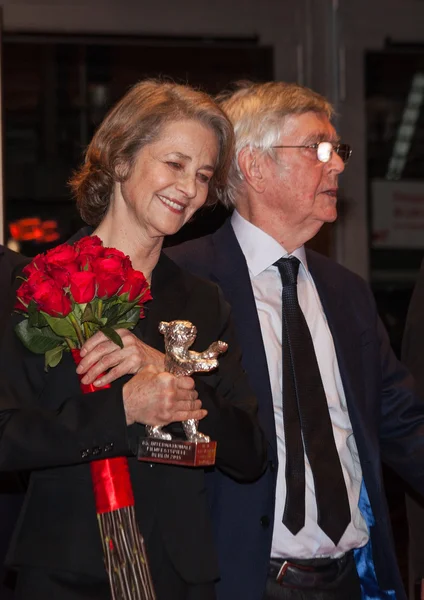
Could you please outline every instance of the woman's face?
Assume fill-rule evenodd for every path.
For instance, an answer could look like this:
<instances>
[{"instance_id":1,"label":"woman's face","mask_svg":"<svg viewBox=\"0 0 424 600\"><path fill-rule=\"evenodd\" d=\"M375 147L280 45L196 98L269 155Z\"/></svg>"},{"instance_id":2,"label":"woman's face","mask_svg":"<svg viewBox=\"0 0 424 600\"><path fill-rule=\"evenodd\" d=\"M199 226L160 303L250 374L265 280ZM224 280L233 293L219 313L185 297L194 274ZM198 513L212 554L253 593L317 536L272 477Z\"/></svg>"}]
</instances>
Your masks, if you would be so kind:
<instances>
[{"instance_id":1,"label":"woman's face","mask_svg":"<svg viewBox=\"0 0 424 600\"><path fill-rule=\"evenodd\" d=\"M218 140L213 130L194 120L184 120L171 123L164 127L159 138L154 142L143 147L137 155L130 177L121 184L117 184L115 192L120 195L125 204L131 224L141 228L150 237L159 237L176 233L206 201L210 181L214 173L218 154Z\"/></svg>"}]
</instances>

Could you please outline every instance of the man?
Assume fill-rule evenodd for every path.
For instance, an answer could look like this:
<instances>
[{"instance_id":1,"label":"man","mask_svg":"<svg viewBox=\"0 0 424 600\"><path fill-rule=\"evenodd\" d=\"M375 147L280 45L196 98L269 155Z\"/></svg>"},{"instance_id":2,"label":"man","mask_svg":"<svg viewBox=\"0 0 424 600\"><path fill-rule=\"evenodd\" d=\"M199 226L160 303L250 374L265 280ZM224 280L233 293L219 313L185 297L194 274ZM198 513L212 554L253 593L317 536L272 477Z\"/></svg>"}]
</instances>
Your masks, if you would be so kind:
<instances>
[{"instance_id":1,"label":"man","mask_svg":"<svg viewBox=\"0 0 424 600\"><path fill-rule=\"evenodd\" d=\"M414 376L419 394L424 399L424 304L424 262L423 262L411 300L408 311L402 343L402 360ZM406 501L409 535L409 572L410 594L412 599L414 590L420 590L420 598L424 599L424 556L424 502L422 497L417 497L407 494Z\"/></svg>"},{"instance_id":2,"label":"man","mask_svg":"<svg viewBox=\"0 0 424 600\"><path fill-rule=\"evenodd\" d=\"M13 593L10 587L12 583L10 574L4 572L3 566L9 542L23 499L24 482L18 475L7 473L0 473L0 599L13 598ZM0 247L0 339L3 333L4 327L12 312L14 303L13 284L15 272L28 260L22 256L1 245Z\"/></svg>"},{"instance_id":3,"label":"man","mask_svg":"<svg viewBox=\"0 0 424 600\"><path fill-rule=\"evenodd\" d=\"M234 124L236 135L236 153L224 201L235 213L216 233L169 250L170 256L185 268L219 283L232 309L246 369L258 398L260 419L268 440L268 471L254 484L240 485L216 471L211 477L211 502L220 561L219 600L305 599L340 600L365 598L405 598L396 562L381 474L382 458L419 490L424 492L424 479L421 475L424 456L424 414L412 392L412 380L393 355L368 286L356 275L327 258L304 248L304 244L318 233L323 223L336 220L338 180L350 155L350 148L341 144L331 121L332 107L322 96L298 85L276 82L246 86L222 99L222 106Z\"/></svg>"}]
</instances>

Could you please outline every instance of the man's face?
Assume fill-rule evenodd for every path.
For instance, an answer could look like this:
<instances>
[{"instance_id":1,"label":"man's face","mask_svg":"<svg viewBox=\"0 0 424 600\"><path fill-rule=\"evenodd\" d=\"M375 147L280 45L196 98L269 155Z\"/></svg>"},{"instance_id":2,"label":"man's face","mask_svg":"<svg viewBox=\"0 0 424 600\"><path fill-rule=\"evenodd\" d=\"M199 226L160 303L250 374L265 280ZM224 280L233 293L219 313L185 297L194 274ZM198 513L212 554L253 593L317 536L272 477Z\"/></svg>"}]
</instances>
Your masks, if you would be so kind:
<instances>
[{"instance_id":1,"label":"man's face","mask_svg":"<svg viewBox=\"0 0 424 600\"><path fill-rule=\"evenodd\" d=\"M265 185L261 200L262 218L266 220L266 227L263 223L259 225L284 245L284 240L279 239L278 234L282 226L304 230L308 240L315 235L324 222L333 222L337 216L336 204L337 200L338 176L344 169L344 163L334 151L328 163L318 161L316 149L306 148L279 148L274 150L277 159L266 157L264 163L264 181ZM278 145L289 146L301 146L325 141L337 143L338 138L334 128L325 115L309 112L301 115L291 115L285 119Z\"/></svg>"}]
</instances>

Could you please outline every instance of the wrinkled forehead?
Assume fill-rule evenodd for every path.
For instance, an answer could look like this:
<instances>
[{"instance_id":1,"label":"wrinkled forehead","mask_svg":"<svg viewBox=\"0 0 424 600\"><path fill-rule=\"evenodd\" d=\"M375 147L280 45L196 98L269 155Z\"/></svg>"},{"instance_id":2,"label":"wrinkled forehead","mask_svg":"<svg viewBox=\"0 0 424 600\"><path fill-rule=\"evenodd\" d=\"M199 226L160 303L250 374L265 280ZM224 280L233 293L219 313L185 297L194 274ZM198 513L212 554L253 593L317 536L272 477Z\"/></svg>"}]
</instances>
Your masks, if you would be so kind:
<instances>
[{"instance_id":1,"label":"wrinkled forehead","mask_svg":"<svg viewBox=\"0 0 424 600\"><path fill-rule=\"evenodd\" d=\"M285 117L281 125L279 143L297 143L301 144L318 143L322 141L336 142L340 140L333 125L329 119L324 113L310 112L299 114L292 114Z\"/></svg>"}]
</instances>

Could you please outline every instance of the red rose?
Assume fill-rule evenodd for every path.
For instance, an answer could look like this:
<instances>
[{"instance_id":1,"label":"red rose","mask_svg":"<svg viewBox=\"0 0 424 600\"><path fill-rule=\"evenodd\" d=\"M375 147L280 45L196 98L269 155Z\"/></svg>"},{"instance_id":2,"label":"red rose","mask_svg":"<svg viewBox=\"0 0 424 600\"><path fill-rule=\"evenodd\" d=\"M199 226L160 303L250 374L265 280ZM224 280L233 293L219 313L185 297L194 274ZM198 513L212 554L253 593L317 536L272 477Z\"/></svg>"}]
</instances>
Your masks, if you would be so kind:
<instances>
[{"instance_id":1,"label":"red rose","mask_svg":"<svg viewBox=\"0 0 424 600\"><path fill-rule=\"evenodd\" d=\"M47 265L46 269L48 273L55 281L58 286L62 288L69 287L69 284L71 275L79 271L79 266L76 262L74 263L70 263L63 266L58 266L53 264Z\"/></svg>"},{"instance_id":2,"label":"red rose","mask_svg":"<svg viewBox=\"0 0 424 600\"><path fill-rule=\"evenodd\" d=\"M33 292L31 287L26 280L20 286L17 291L17 299L14 308L22 311L26 311L28 305L31 300Z\"/></svg>"},{"instance_id":3,"label":"red rose","mask_svg":"<svg viewBox=\"0 0 424 600\"><path fill-rule=\"evenodd\" d=\"M92 270L92 263L95 259L104 257L104 248L100 246L93 246L85 249L81 251L77 258L77 262L81 270Z\"/></svg>"},{"instance_id":4,"label":"red rose","mask_svg":"<svg viewBox=\"0 0 424 600\"><path fill-rule=\"evenodd\" d=\"M33 273L39 271L43 271L45 268L45 262L44 257L42 254L38 254L30 263L24 267L23 272L23 274L29 276Z\"/></svg>"},{"instance_id":5,"label":"red rose","mask_svg":"<svg viewBox=\"0 0 424 600\"><path fill-rule=\"evenodd\" d=\"M151 299L150 291L149 286L146 279L142 273L131 268L127 273L125 281L120 291L120 295L126 292L128 293L128 300L131 302L135 300L140 296L140 299L144 302Z\"/></svg>"},{"instance_id":6,"label":"red rose","mask_svg":"<svg viewBox=\"0 0 424 600\"><path fill-rule=\"evenodd\" d=\"M22 310L26 310L27 305L29 304L34 295L34 292L40 284L44 284L46 282L54 283L52 279L48 275L42 271L36 269L29 275L28 279L21 284L17 291L17 302L15 308Z\"/></svg>"},{"instance_id":7,"label":"red rose","mask_svg":"<svg viewBox=\"0 0 424 600\"><path fill-rule=\"evenodd\" d=\"M72 306L71 302L69 298L62 289L58 288L53 280L46 279L45 281L42 281L35 287L32 298L36 303L39 309L54 317L66 316L71 312Z\"/></svg>"},{"instance_id":8,"label":"red rose","mask_svg":"<svg viewBox=\"0 0 424 600\"><path fill-rule=\"evenodd\" d=\"M121 258L121 262L125 262L124 261L127 257L123 252L118 249L107 247L105 248L104 249L104 256L108 258L111 257Z\"/></svg>"},{"instance_id":9,"label":"red rose","mask_svg":"<svg viewBox=\"0 0 424 600\"><path fill-rule=\"evenodd\" d=\"M132 268L131 261L129 257L119 250L114 248L104 248L104 254L105 258L116 258L121 260L122 269L126 272Z\"/></svg>"},{"instance_id":10,"label":"red rose","mask_svg":"<svg viewBox=\"0 0 424 600\"><path fill-rule=\"evenodd\" d=\"M122 285L124 281L124 275L117 273L110 273L105 272L96 274L97 290L97 296L104 299L109 298L116 294Z\"/></svg>"},{"instance_id":11,"label":"red rose","mask_svg":"<svg viewBox=\"0 0 424 600\"><path fill-rule=\"evenodd\" d=\"M82 238L76 243L74 247L78 255L77 261L80 266L81 270L91 270L91 264L94 259L99 258L104 256L104 249L102 245L102 242L99 237L95 236L89 236Z\"/></svg>"},{"instance_id":12,"label":"red rose","mask_svg":"<svg viewBox=\"0 0 424 600\"><path fill-rule=\"evenodd\" d=\"M47 282L54 284L54 280L47 273L43 271L35 271L27 278L27 283L31 291L34 292L37 287L42 283Z\"/></svg>"},{"instance_id":13,"label":"red rose","mask_svg":"<svg viewBox=\"0 0 424 600\"><path fill-rule=\"evenodd\" d=\"M68 244L62 244L48 251L45 256L45 263L48 265L53 265L62 267L71 263L75 263L77 255L74 247Z\"/></svg>"},{"instance_id":14,"label":"red rose","mask_svg":"<svg viewBox=\"0 0 424 600\"><path fill-rule=\"evenodd\" d=\"M79 266L76 260L77 255L72 245L66 244L62 244L48 251L45 256L45 271L54 279L58 286L63 287L68 287L70 275L79 270Z\"/></svg>"},{"instance_id":15,"label":"red rose","mask_svg":"<svg viewBox=\"0 0 424 600\"><path fill-rule=\"evenodd\" d=\"M102 243L101 239L97 236L85 236L79 240L74 244L74 248L77 253L88 250L88 249L96 247L102 247Z\"/></svg>"},{"instance_id":16,"label":"red rose","mask_svg":"<svg viewBox=\"0 0 424 600\"><path fill-rule=\"evenodd\" d=\"M108 298L116 294L124 282L125 280L126 270L123 264L126 257L124 255L124 260L120 257L101 258L94 261L92 265L92 269L96 275L97 289L97 296L100 298Z\"/></svg>"},{"instance_id":17,"label":"red rose","mask_svg":"<svg viewBox=\"0 0 424 600\"><path fill-rule=\"evenodd\" d=\"M94 273L89 271L73 273L70 278L70 291L75 302L80 303L88 303L94 298L96 290L96 277Z\"/></svg>"}]
</instances>

